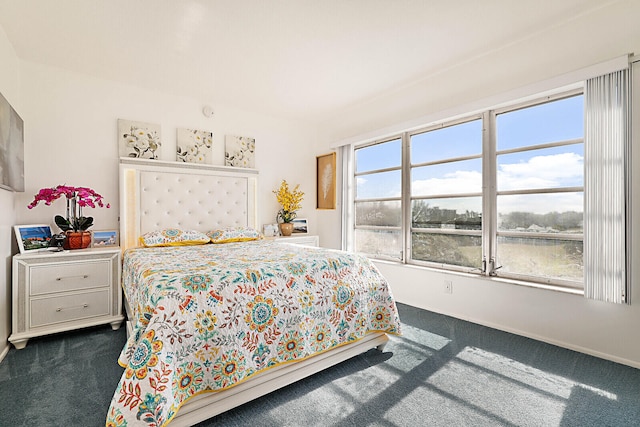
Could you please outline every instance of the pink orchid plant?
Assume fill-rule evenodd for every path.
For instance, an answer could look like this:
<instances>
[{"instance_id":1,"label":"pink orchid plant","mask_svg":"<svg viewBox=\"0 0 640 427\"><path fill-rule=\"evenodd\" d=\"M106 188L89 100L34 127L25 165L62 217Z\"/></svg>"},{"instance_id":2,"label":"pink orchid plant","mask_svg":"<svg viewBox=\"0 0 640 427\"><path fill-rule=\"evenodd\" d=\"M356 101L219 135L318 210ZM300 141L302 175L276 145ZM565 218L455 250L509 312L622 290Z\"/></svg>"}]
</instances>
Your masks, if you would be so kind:
<instances>
[{"instance_id":1,"label":"pink orchid plant","mask_svg":"<svg viewBox=\"0 0 640 427\"><path fill-rule=\"evenodd\" d=\"M75 187L63 185L59 185L52 188L43 188L35 195L34 200L27 206L30 210L42 202L49 207L56 200L64 196L67 202L67 207L66 218L59 215L54 216L55 222L62 231L84 231L93 225L93 217L82 217L82 207L103 207L110 208L110 204L105 204L102 196L90 188L84 187Z\"/></svg>"}]
</instances>

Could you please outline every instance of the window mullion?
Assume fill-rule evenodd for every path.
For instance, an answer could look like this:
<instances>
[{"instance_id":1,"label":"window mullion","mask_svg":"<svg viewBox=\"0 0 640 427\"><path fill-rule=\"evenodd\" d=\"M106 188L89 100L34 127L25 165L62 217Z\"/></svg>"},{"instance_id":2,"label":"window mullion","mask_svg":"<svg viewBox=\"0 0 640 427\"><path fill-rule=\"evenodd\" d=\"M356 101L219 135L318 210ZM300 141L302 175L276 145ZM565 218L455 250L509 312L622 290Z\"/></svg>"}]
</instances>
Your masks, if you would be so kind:
<instances>
[{"instance_id":1,"label":"window mullion","mask_svg":"<svg viewBox=\"0 0 640 427\"><path fill-rule=\"evenodd\" d=\"M402 262L405 263L411 259L411 226L412 222L411 193L411 167L410 144L410 138L408 133L403 133L402 138L402 192L401 190L402 200L401 204L402 208L402 229L403 245Z\"/></svg>"},{"instance_id":2,"label":"window mullion","mask_svg":"<svg viewBox=\"0 0 640 427\"><path fill-rule=\"evenodd\" d=\"M497 239L497 175L496 171L497 163L496 157L495 116L495 112L489 111L483 114L483 204L482 227L482 234L483 274L488 275L493 273L495 266Z\"/></svg>"}]
</instances>

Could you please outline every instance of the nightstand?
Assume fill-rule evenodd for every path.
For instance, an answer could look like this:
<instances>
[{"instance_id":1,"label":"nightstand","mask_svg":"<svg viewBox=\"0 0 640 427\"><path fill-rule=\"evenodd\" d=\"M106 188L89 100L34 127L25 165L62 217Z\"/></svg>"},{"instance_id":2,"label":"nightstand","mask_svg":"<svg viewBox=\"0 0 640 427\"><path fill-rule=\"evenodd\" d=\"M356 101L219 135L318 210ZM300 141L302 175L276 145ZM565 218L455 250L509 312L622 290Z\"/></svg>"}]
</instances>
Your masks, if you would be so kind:
<instances>
[{"instance_id":1,"label":"nightstand","mask_svg":"<svg viewBox=\"0 0 640 427\"><path fill-rule=\"evenodd\" d=\"M114 248L86 249L58 252L39 252L14 255L12 267L12 333L8 340L18 349L24 348L30 338L85 327L109 323L114 330L118 329L124 320L122 312L122 294L120 290L120 247Z\"/></svg>"},{"instance_id":2,"label":"nightstand","mask_svg":"<svg viewBox=\"0 0 640 427\"><path fill-rule=\"evenodd\" d=\"M278 242L297 244L309 246L314 246L319 247L319 236L315 235L299 234L298 235L286 236L281 236L273 238Z\"/></svg>"}]
</instances>

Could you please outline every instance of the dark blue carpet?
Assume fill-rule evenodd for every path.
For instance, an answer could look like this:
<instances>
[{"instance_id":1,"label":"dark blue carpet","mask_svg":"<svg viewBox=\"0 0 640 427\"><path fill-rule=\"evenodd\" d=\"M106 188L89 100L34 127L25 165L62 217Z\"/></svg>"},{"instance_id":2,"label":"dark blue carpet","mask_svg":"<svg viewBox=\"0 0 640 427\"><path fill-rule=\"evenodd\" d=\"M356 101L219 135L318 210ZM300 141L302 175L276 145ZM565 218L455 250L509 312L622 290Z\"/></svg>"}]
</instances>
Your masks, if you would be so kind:
<instances>
[{"instance_id":1,"label":"dark blue carpet","mask_svg":"<svg viewBox=\"0 0 640 427\"><path fill-rule=\"evenodd\" d=\"M640 370L401 304L399 309L404 331L403 337L392 337L384 352L372 350L313 376L218 416L197 426L550 426L640 426ZM122 371L116 360L125 339L124 329L113 331L107 326L32 339L24 350L11 350L0 366L0 426L103 426L107 408Z\"/></svg>"}]
</instances>

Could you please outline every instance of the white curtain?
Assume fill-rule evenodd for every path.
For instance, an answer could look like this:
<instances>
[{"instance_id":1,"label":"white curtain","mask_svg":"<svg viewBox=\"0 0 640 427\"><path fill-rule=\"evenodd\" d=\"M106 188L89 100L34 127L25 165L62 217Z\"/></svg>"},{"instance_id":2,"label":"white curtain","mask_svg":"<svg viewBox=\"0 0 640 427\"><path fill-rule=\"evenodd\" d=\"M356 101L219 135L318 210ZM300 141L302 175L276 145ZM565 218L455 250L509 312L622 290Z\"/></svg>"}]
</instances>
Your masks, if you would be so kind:
<instances>
[{"instance_id":1,"label":"white curtain","mask_svg":"<svg viewBox=\"0 0 640 427\"><path fill-rule=\"evenodd\" d=\"M587 80L585 88L585 198L584 221L584 293L587 298L616 303L629 303L628 256L629 235L628 211L630 202L629 195L630 133L630 78L628 68L613 73Z\"/></svg>"},{"instance_id":2,"label":"white curtain","mask_svg":"<svg viewBox=\"0 0 640 427\"><path fill-rule=\"evenodd\" d=\"M342 249L348 251L354 249L352 233L353 227L353 212L354 208L353 203L353 181L352 179L354 171L353 166L353 145L349 144L338 147L339 157L341 161L342 187L341 195L342 217Z\"/></svg>"}]
</instances>

